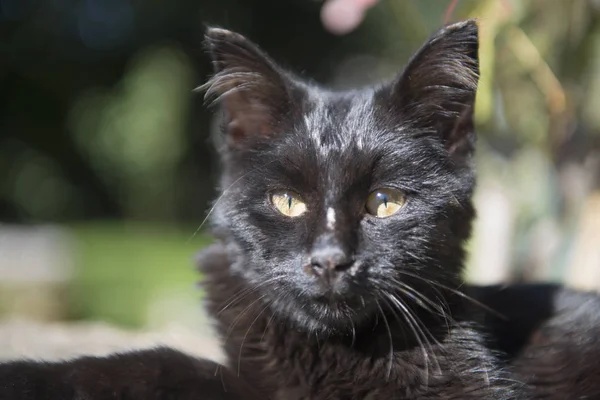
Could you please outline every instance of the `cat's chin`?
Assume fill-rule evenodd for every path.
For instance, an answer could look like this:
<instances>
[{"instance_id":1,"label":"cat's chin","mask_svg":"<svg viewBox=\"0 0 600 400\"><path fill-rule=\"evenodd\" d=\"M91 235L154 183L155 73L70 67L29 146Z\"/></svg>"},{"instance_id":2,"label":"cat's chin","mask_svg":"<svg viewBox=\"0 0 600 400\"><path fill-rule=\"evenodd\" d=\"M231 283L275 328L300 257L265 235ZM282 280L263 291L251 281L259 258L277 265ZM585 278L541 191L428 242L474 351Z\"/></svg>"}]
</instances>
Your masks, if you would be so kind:
<instances>
[{"instance_id":1,"label":"cat's chin","mask_svg":"<svg viewBox=\"0 0 600 400\"><path fill-rule=\"evenodd\" d=\"M273 303L275 310L283 319L287 319L299 330L310 332L322 332L330 334L337 334L344 335L351 334L369 322L373 320L378 310L376 305L360 301L349 303L340 299L337 300L329 298L307 298L305 299L298 299L292 303L280 304L276 302Z\"/></svg>"}]
</instances>

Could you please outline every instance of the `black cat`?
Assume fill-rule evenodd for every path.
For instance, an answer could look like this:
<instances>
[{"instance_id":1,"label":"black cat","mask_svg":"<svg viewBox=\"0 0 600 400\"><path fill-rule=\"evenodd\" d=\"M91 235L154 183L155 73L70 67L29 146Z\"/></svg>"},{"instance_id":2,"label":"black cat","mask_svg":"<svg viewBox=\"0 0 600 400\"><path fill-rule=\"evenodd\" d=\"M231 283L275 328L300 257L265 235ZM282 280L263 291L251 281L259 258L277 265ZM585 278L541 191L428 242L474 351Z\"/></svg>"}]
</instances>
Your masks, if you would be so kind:
<instances>
[{"instance_id":1,"label":"black cat","mask_svg":"<svg viewBox=\"0 0 600 400\"><path fill-rule=\"evenodd\" d=\"M212 27L205 36L217 73L202 89L223 106L222 191L210 215L217 243L203 251L198 262L204 274L209 313L216 319L229 362L223 367L164 348L53 364L19 361L0 365L0 399L272 399L276 400L367 399L476 399L593 398L600 394L596 334L600 334L596 297L547 286L462 289L463 244L470 234L474 212L471 200L475 179L472 165L475 137L472 116L479 71L477 25L471 20L441 28L414 56L402 74L387 84L355 91L333 92L303 81L282 70L255 45L236 33ZM504 317L488 312L482 302L497 310ZM589 369L576 369L575 361L582 361Z\"/></svg>"},{"instance_id":2,"label":"black cat","mask_svg":"<svg viewBox=\"0 0 600 400\"><path fill-rule=\"evenodd\" d=\"M222 194L213 208L213 229L220 242L200 263L205 273L210 313L217 318L229 360L229 368L254 385L264 397L279 399L428 399L439 398L472 399L504 399L516 397L518 386L486 346L483 336L462 311L462 298L454 292L461 284L460 274L464 259L463 243L469 236L474 213L471 200L474 183L472 156L475 139L472 116L479 71L477 25L471 20L446 27L435 34L412 59L404 72L389 84L347 92L333 92L301 81L285 72L243 36L221 29L210 29L206 38L217 72L205 86L208 96L218 99L224 107L223 131L226 141L221 150L223 159Z\"/></svg>"}]
</instances>

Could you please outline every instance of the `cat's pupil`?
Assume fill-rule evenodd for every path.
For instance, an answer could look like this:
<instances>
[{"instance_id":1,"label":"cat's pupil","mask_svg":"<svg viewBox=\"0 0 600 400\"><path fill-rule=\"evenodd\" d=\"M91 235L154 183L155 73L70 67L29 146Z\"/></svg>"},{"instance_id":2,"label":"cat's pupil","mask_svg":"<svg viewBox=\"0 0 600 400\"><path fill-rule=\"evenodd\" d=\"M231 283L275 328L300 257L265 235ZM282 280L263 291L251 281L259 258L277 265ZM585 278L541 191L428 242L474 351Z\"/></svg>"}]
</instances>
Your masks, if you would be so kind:
<instances>
[{"instance_id":1,"label":"cat's pupil","mask_svg":"<svg viewBox=\"0 0 600 400\"><path fill-rule=\"evenodd\" d=\"M376 196L384 205L387 209L388 203L388 196L384 193L378 192Z\"/></svg>"},{"instance_id":2,"label":"cat's pupil","mask_svg":"<svg viewBox=\"0 0 600 400\"><path fill-rule=\"evenodd\" d=\"M288 201L288 208L291 209L292 207L292 200L293 202L292 196L288 195L290 194L285 194L284 197L285 195Z\"/></svg>"}]
</instances>

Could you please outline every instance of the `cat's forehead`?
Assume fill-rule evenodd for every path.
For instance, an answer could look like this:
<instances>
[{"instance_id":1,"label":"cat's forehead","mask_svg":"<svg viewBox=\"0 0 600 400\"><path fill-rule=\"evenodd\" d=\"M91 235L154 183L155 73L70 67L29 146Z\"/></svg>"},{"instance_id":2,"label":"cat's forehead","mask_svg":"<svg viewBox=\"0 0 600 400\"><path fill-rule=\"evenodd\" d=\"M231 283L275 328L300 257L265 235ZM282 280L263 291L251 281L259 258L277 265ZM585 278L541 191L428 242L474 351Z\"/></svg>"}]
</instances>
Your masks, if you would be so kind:
<instances>
[{"instance_id":1,"label":"cat's forehead","mask_svg":"<svg viewBox=\"0 0 600 400\"><path fill-rule=\"evenodd\" d=\"M358 91L349 93L322 95L324 94L315 95L307 105L303 118L303 127L308 137L313 143L314 147L325 153L335 150L341 152L349 148L362 149L368 145L369 137L373 135L376 128L374 113L374 100L372 91Z\"/></svg>"}]
</instances>

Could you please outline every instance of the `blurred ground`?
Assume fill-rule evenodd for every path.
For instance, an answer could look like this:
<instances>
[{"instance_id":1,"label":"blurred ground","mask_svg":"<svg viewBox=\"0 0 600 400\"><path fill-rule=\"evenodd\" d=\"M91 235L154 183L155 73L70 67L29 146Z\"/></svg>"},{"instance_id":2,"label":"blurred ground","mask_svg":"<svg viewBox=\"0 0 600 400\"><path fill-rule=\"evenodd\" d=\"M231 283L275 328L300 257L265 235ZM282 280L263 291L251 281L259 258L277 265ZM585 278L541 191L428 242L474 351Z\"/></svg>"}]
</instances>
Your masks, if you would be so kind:
<instances>
[{"instance_id":1,"label":"blurred ground","mask_svg":"<svg viewBox=\"0 0 600 400\"><path fill-rule=\"evenodd\" d=\"M465 279L479 283L553 281L592 291L600 289L600 7L600 1L492 0L382 0L366 13L364 23L344 37L330 34L320 23L321 1L305 0L183 0L176 2L135 2L115 0L0 0L0 320L8 321L0 329L0 352L68 354L72 351L115 348L123 343L150 343L143 332L162 332L174 326L182 332L197 332L201 341L210 338L200 306L202 293L193 286L200 277L193 269L193 254L211 241L203 228L196 234L216 193L217 158L210 139L216 126L215 114L204 107L202 96L190 92L212 73L201 45L204 23L219 25L245 33L284 65L303 75L339 89L364 85L393 77L426 37L443 23L471 17L479 18L481 74L476 113L479 138L477 161L478 185L475 198L478 212ZM44 347L54 337L62 350ZM71 341L78 346L61 346Z\"/></svg>"},{"instance_id":2,"label":"blurred ground","mask_svg":"<svg viewBox=\"0 0 600 400\"><path fill-rule=\"evenodd\" d=\"M221 362L225 360L218 341L207 326L202 329L192 330L187 327L174 325L165 328L159 331L132 331L121 329L109 324L100 322L94 323L87 322L73 323L44 323L27 319L12 319L0 321L0 361L14 359L63 360L83 355L102 356L117 352L121 352L165 346L177 349L188 354Z\"/></svg>"},{"instance_id":3,"label":"blurred ground","mask_svg":"<svg viewBox=\"0 0 600 400\"><path fill-rule=\"evenodd\" d=\"M194 283L202 277L194 270L193 257L196 248L209 240L203 235L192 237L173 230L140 224L101 225L81 227L42 227L0 226L0 300L3 316L0 320L0 359L27 358L50 360L63 359L85 354L94 355L160 346L170 346L188 353L223 362L218 340L201 305L201 293ZM164 269L171 269L169 274L164 274Z\"/></svg>"}]
</instances>

